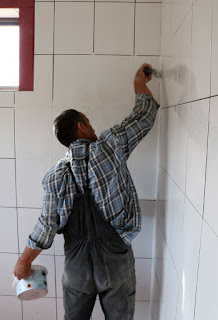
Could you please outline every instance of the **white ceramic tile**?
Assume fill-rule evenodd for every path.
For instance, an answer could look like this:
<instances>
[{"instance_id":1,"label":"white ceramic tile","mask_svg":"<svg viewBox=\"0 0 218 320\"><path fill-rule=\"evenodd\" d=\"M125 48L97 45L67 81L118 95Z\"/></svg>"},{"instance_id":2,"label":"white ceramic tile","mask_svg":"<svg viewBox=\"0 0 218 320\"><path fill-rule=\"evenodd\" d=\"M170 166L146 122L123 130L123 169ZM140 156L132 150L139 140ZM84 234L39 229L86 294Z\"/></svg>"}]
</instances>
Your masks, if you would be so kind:
<instances>
[{"instance_id":1,"label":"white ceramic tile","mask_svg":"<svg viewBox=\"0 0 218 320\"><path fill-rule=\"evenodd\" d=\"M76 109L84 108L88 108L90 104L92 85L92 56L74 55L56 55L54 61L54 107L63 108L63 107L67 109L71 108Z\"/></svg>"},{"instance_id":2,"label":"white ceramic tile","mask_svg":"<svg viewBox=\"0 0 218 320\"><path fill-rule=\"evenodd\" d=\"M56 292L55 285L56 287L55 280L55 269L54 260L54 256L41 255L41 253L32 263L32 265L41 265L45 267L48 271L47 277L48 287L48 293L46 296L46 298L52 298L56 296Z\"/></svg>"},{"instance_id":3,"label":"white ceramic tile","mask_svg":"<svg viewBox=\"0 0 218 320\"><path fill-rule=\"evenodd\" d=\"M213 20L212 29L212 50L211 69L211 95L215 95L218 94L218 90L217 86L218 80L218 58L217 60L218 52L218 2L217 0L213 0L213 17L212 22Z\"/></svg>"},{"instance_id":4,"label":"white ceramic tile","mask_svg":"<svg viewBox=\"0 0 218 320\"><path fill-rule=\"evenodd\" d=\"M177 300L179 285L178 276L177 274L172 260L170 256L170 259L168 260L167 277L166 299L166 307L165 312L166 316L166 320L170 320L175 319L176 316Z\"/></svg>"},{"instance_id":5,"label":"white ceramic tile","mask_svg":"<svg viewBox=\"0 0 218 320\"><path fill-rule=\"evenodd\" d=\"M213 320L217 319L218 315L217 294L218 278L217 274L218 262L218 238L208 226L204 221L203 226L201 248L200 259L197 291L196 308L195 319L202 320L207 318Z\"/></svg>"},{"instance_id":6,"label":"white ceramic tile","mask_svg":"<svg viewBox=\"0 0 218 320\"><path fill-rule=\"evenodd\" d=\"M202 214L203 208L204 189L205 181L205 171L206 161L207 141L208 127L208 123L209 99L203 100L192 103L189 106L188 113L188 126L189 130L188 139L188 153L187 166L186 189L186 194L187 196L198 211Z\"/></svg>"},{"instance_id":7,"label":"white ceramic tile","mask_svg":"<svg viewBox=\"0 0 218 320\"><path fill-rule=\"evenodd\" d=\"M56 280L57 296L58 298L62 298L63 297L62 282L62 277L64 270L64 257L62 256L57 256L55 257L56 271Z\"/></svg>"},{"instance_id":8,"label":"white ceramic tile","mask_svg":"<svg viewBox=\"0 0 218 320\"><path fill-rule=\"evenodd\" d=\"M208 151L207 165L206 182L205 202L204 213L204 217L214 231L218 234L218 220L215 208L217 208L218 202L217 194L218 184L217 180L218 176L217 164L218 158L217 146L218 128L218 97L210 99L210 117L209 128Z\"/></svg>"},{"instance_id":9,"label":"white ceramic tile","mask_svg":"<svg viewBox=\"0 0 218 320\"><path fill-rule=\"evenodd\" d=\"M194 312L195 298L197 277L197 273L199 260L199 256L200 242L202 221L201 217L198 213L193 207L187 199L185 200L184 213L183 238L183 248L180 255L183 255L183 260L182 283L183 309L183 315L184 319L193 319Z\"/></svg>"},{"instance_id":10,"label":"white ceramic tile","mask_svg":"<svg viewBox=\"0 0 218 320\"><path fill-rule=\"evenodd\" d=\"M134 59L134 75L135 75L140 66L145 63L149 63L152 67L158 70L160 70L160 57L148 56L135 56ZM159 103L160 103L160 79L153 77L151 81L150 81L146 84L151 91L155 100Z\"/></svg>"},{"instance_id":11,"label":"white ceramic tile","mask_svg":"<svg viewBox=\"0 0 218 320\"><path fill-rule=\"evenodd\" d=\"M94 3L89 2L57 2L55 5L55 54L92 54L93 50L93 33L94 11Z\"/></svg>"},{"instance_id":12,"label":"white ceramic tile","mask_svg":"<svg viewBox=\"0 0 218 320\"><path fill-rule=\"evenodd\" d=\"M54 133L53 135L53 164L54 164L61 159L65 157L66 152L68 148L61 144L56 137ZM57 116L62 112L67 109L66 107L64 108L54 108L53 111L53 122ZM78 107L78 111L84 113L88 119L89 117L90 119L90 114L87 108ZM73 106L69 106L68 109L72 107L73 108L74 108Z\"/></svg>"},{"instance_id":13,"label":"white ceramic tile","mask_svg":"<svg viewBox=\"0 0 218 320\"><path fill-rule=\"evenodd\" d=\"M1 193L0 202L0 206L11 207L15 207L16 205L15 184L15 161L11 159L0 159L0 175L1 179L0 184L0 195Z\"/></svg>"},{"instance_id":14,"label":"white ceramic tile","mask_svg":"<svg viewBox=\"0 0 218 320\"><path fill-rule=\"evenodd\" d=\"M150 301L150 291L151 273L151 266L152 260L150 259L135 259L136 280L136 300Z\"/></svg>"},{"instance_id":15,"label":"white ceramic tile","mask_svg":"<svg viewBox=\"0 0 218 320\"><path fill-rule=\"evenodd\" d=\"M25 248L29 235L33 232L34 228L37 223L38 219L39 218L41 214L41 210L39 209L29 209L22 208L18 209L18 222L19 242L19 252L23 252ZM45 255L54 254L54 245L50 248L42 251L41 254L47 254Z\"/></svg>"},{"instance_id":16,"label":"white ceramic tile","mask_svg":"<svg viewBox=\"0 0 218 320\"><path fill-rule=\"evenodd\" d=\"M13 107L14 105L14 92L0 92L0 107Z\"/></svg>"},{"instance_id":17,"label":"white ceramic tile","mask_svg":"<svg viewBox=\"0 0 218 320\"><path fill-rule=\"evenodd\" d=\"M54 241L55 245L55 255L64 255L64 238L62 234L56 234Z\"/></svg>"},{"instance_id":18,"label":"white ceramic tile","mask_svg":"<svg viewBox=\"0 0 218 320\"><path fill-rule=\"evenodd\" d=\"M153 235L154 219L153 217L142 214L142 226L141 231L133 241L132 243L132 247L134 252L134 256L137 258L152 258L152 247Z\"/></svg>"},{"instance_id":19,"label":"white ceramic tile","mask_svg":"<svg viewBox=\"0 0 218 320\"><path fill-rule=\"evenodd\" d=\"M23 320L30 320L28 319L35 320L39 320L56 319L56 300L51 298L44 298L42 299L35 300L29 301L24 301L23 304Z\"/></svg>"},{"instance_id":20,"label":"white ceramic tile","mask_svg":"<svg viewBox=\"0 0 218 320\"><path fill-rule=\"evenodd\" d=\"M19 252L18 251L18 247L17 226L17 216L16 209L12 208L0 208L0 213L1 227L2 227L0 235L0 252L15 253Z\"/></svg>"},{"instance_id":21,"label":"white ceramic tile","mask_svg":"<svg viewBox=\"0 0 218 320\"><path fill-rule=\"evenodd\" d=\"M143 199L139 200L140 208L141 209L141 213L147 216L149 216L154 217L156 212L156 199L154 200L141 200Z\"/></svg>"},{"instance_id":22,"label":"white ceramic tile","mask_svg":"<svg viewBox=\"0 0 218 320\"><path fill-rule=\"evenodd\" d=\"M63 299L59 298L57 298L57 320L63 320L64 316L64 310L63 303Z\"/></svg>"},{"instance_id":23,"label":"white ceramic tile","mask_svg":"<svg viewBox=\"0 0 218 320\"><path fill-rule=\"evenodd\" d=\"M135 55L160 55L160 34L161 28L160 30L161 18L161 3L136 3L136 8L135 41Z\"/></svg>"},{"instance_id":24,"label":"white ceramic tile","mask_svg":"<svg viewBox=\"0 0 218 320\"><path fill-rule=\"evenodd\" d=\"M95 43L94 47L95 53L100 54L124 54L131 55L133 54L134 32L134 3L96 3L95 12Z\"/></svg>"},{"instance_id":25,"label":"white ceramic tile","mask_svg":"<svg viewBox=\"0 0 218 320\"><path fill-rule=\"evenodd\" d=\"M52 106L52 77L53 59L53 55L34 55L34 91L27 91L29 92L21 91L15 92L15 107L35 107L39 108L50 107Z\"/></svg>"},{"instance_id":26,"label":"white ceramic tile","mask_svg":"<svg viewBox=\"0 0 218 320\"><path fill-rule=\"evenodd\" d=\"M190 9L192 5L192 0L177 0L171 2L171 6L170 11L171 17L170 22L171 20L171 38L177 32L178 28L181 28L181 24L184 22L183 20L187 14Z\"/></svg>"},{"instance_id":27,"label":"white ceramic tile","mask_svg":"<svg viewBox=\"0 0 218 320\"><path fill-rule=\"evenodd\" d=\"M47 172L51 169L51 160L45 159L16 159L16 169L17 187L17 191L18 207L26 207L41 208L43 199L44 191L42 187L42 180Z\"/></svg>"},{"instance_id":28,"label":"white ceramic tile","mask_svg":"<svg viewBox=\"0 0 218 320\"><path fill-rule=\"evenodd\" d=\"M133 152L131 156L131 175L137 191L139 199L155 199L156 195L156 178L157 156L157 142L158 126L158 122L156 121L154 126L145 138L140 143ZM143 177L141 176L143 171Z\"/></svg>"},{"instance_id":29,"label":"white ceramic tile","mask_svg":"<svg viewBox=\"0 0 218 320\"><path fill-rule=\"evenodd\" d=\"M166 109L162 110L161 109L160 122L160 155L160 162L163 167L171 178L174 178L174 174L175 170L174 171L175 163L175 145L176 139L175 141L176 133L176 119L177 115L174 107Z\"/></svg>"},{"instance_id":30,"label":"white ceramic tile","mask_svg":"<svg viewBox=\"0 0 218 320\"><path fill-rule=\"evenodd\" d=\"M92 315L92 320L101 320L105 318L104 314L101 307L100 302L99 300L96 300Z\"/></svg>"},{"instance_id":31,"label":"white ceramic tile","mask_svg":"<svg viewBox=\"0 0 218 320\"><path fill-rule=\"evenodd\" d=\"M176 86L174 88L175 90L168 91L170 95L176 98L174 102L177 105L185 102L190 101L190 92L191 70L190 66L191 60L191 41L192 19L192 10L190 10L188 14L176 33L173 40L174 44L174 50L173 54L175 55L175 62L177 73L175 79Z\"/></svg>"},{"instance_id":32,"label":"white ceramic tile","mask_svg":"<svg viewBox=\"0 0 218 320\"><path fill-rule=\"evenodd\" d=\"M41 158L46 157L52 159L52 130L53 126L52 121L52 110L49 108L45 108L42 110L38 109L26 108L18 108L15 112L15 131L16 153L16 157L24 159L25 158Z\"/></svg>"},{"instance_id":33,"label":"white ceramic tile","mask_svg":"<svg viewBox=\"0 0 218 320\"><path fill-rule=\"evenodd\" d=\"M192 75L191 82L190 95L192 100L199 99L204 97L208 97L210 93L210 74L211 52L211 39L212 7L212 0L208 0L206 3L204 0L196 0L193 6L192 34L191 59L191 69ZM201 22L204 21L204 23Z\"/></svg>"},{"instance_id":34,"label":"white ceramic tile","mask_svg":"<svg viewBox=\"0 0 218 320\"><path fill-rule=\"evenodd\" d=\"M170 238L170 242L169 246L173 261L177 271L179 278L182 279L183 261L183 229L184 207L184 197L185 197L181 190L174 183L173 188L173 194L172 199L173 197L172 212L172 225Z\"/></svg>"},{"instance_id":35,"label":"white ceramic tile","mask_svg":"<svg viewBox=\"0 0 218 320\"><path fill-rule=\"evenodd\" d=\"M177 304L176 319L177 320L182 320L184 319L183 314L183 293L182 282L180 282L178 295Z\"/></svg>"},{"instance_id":36,"label":"white ceramic tile","mask_svg":"<svg viewBox=\"0 0 218 320\"><path fill-rule=\"evenodd\" d=\"M91 111L92 116L91 121L98 135L103 131L110 128L112 126L119 123L130 114L134 106L132 103L133 91L133 57L104 56L98 56L94 55L94 68L93 91L93 103Z\"/></svg>"},{"instance_id":37,"label":"white ceramic tile","mask_svg":"<svg viewBox=\"0 0 218 320\"><path fill-rule=\"evenodd\" d=\"M54 11L54 3L52 2L37 2L39 3L35 3L35 33L34 38L35 42L34 49L36 54L53 54L53 33Z\"/></svg>"},{"instance_id":38,"label":"white ceramic tile","mask_svg":"<svg viewBox=\"0 0 218 320\"><path fill-rule=\"evenodd\" d=\"M14 288L12 288L13 278L13 274L14 268L18 259L18 254L0 253L0 262L1 260L0 268L1 278L0 295L16 295L16 289Z\"/></svg>"},{"instance_id":39,"label":"white ceramic tile","mask_svg":"<svg viewBox=\"0 0 218 320\"><path fill-rule=\"evenodd\" d=\"M161 168L163 167L159 167L158 170L158 174L157 193L157 218L160 224L161 228L162 229L165 219L165 206L167 195L166 188L167 182L167 177L166 172Z\"/></svg>"},{"instance_id":40,"label":"white ceramic tile","mask_svg":"<svg viewBox=\"0 0 218 320\"><path fill-rule=\"evenodd\" d=\"M174 168L174 172L173 174L174 180L182 191L185 192L186 171L187 159L187 152L188 130L188 111L190 106L188 103L187 105L183 105L175 108L176 119L175 140L175 147Z\"/></svg>"},{"instance_id":41,"label":"white ceramic tile","mask_svg":"<svg viewBox=\"0 0 218 320\"><path fill-rule=\"evenodd\" d=\"M18 297L8 296L0 296L0 300L1 318L3 320L11 319L22 320L22 312L21 301L16 298Z\"/></svg>"},{"instance_id":42,"label":"white ceramic tile","mask_svg":"<svg viewBox=\"0 0 218 320\"><path fill-rule=\"evenodd\" d=\"M0 158L14 158L14 110L10 108L1 108L0 111Z\"/></svg>"},{"instance_id":43,"label":"white ceramic tile","mask_svg":"<svg viewBox=\"0 0 218 320\"><path fill-rule=\"evenodd\" d=\"M48 0L34 0L37 2L42 2L46 1L47 3ZM50 3L51 2L56 1L54 0L49 0Z\"/></svg>"},{"instance_id":44,"label":"white ceramic tile","mask_svg":"<svg viewBox=\"0 0 218 320\"><path fill-rule=\"evenodd\" d=\"M171 38L171 13L170 9L171 3L167 2L163 2L162 4L161 23L161 55L166 54L167 49L169 45Z\"/></svg>"}]
</instances>

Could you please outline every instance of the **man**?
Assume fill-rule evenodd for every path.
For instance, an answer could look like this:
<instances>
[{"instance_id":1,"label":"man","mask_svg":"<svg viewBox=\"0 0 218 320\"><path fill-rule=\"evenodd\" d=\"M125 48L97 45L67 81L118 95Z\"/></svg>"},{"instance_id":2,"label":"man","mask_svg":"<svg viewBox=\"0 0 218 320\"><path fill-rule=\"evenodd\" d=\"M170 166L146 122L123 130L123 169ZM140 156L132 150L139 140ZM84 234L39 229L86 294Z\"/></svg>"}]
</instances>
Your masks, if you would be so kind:
<instances>
[{"instance_id":1,"label":"man","mask_svg":"<svg viewBox=\"0 0 218 320\"><path fill-rule=\"evenodd\" d=\"M43 202L42 213L33 232L29 237L27 245L14 270L14 274L19 279L28 277L31 273L31 263L43 249L47 249L51 246L56 233L63 233L65 240L65 267L62 281L65 313L65 320L86 320L90 319L97 293L105 316L109 320L122 320L133 319L135 303L135 279L134 258L131 246L131 242L140 230L140 210L136 191L127 168L127 159L137 145L153 126L159 106L145 84L152 79L142 71L144 66L152 67L148 64L143 64L136 74L134 82L136 97L136 104L132 113L121 124L103 132L98 139L86 116L78 111L72 109L64 111L54 121L54 131L59 141L69 148L65 158L60 160L47 174L43 181L45 193Z\"/></svg>"}]
</instances>

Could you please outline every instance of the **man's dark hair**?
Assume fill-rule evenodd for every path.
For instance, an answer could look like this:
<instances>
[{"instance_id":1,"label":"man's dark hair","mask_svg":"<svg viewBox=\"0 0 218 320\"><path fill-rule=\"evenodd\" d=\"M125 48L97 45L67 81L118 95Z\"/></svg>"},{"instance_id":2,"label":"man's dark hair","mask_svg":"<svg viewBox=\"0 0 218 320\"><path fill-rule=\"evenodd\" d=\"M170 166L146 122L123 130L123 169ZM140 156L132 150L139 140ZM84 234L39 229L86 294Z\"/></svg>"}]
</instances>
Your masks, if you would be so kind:
<instances>
[{"instance_id":1,"label":"man's dark hair","mask_svg":"<svg viewBox=\"0 0 218 320\"><path fill-rule=\"evenodd\" d=\"M81 114L77 111L73 109L68 109L59 114L54 121L54 132L57 138L64 146L69 147L69 146L73 141L77 140L77 122L81 122L85 124L85 122Z\"/></svg>"}]
</instances>

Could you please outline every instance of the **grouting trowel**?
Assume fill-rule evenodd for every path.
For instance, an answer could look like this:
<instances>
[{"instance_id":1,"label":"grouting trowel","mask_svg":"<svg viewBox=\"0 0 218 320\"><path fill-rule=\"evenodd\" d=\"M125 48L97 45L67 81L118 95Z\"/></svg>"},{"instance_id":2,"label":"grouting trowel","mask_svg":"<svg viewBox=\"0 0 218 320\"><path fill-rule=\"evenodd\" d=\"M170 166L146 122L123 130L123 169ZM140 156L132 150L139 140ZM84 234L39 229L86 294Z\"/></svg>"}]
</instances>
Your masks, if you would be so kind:
<instances>
[{"instance_id":1,"label":"grouting trowel","mask_svg":"<svg viewBox=\"0 0 218 320\"><path fill-rule=\"evenodd\" d=\"M146 65L143 69L143 72L147 75L145 76L153 75L155 77L160 79L167 78L171 75L175 75L176 70L175 69L162 71L152 68L154 69L152 69L147 66Z\"/></svg>"}]
</instances>

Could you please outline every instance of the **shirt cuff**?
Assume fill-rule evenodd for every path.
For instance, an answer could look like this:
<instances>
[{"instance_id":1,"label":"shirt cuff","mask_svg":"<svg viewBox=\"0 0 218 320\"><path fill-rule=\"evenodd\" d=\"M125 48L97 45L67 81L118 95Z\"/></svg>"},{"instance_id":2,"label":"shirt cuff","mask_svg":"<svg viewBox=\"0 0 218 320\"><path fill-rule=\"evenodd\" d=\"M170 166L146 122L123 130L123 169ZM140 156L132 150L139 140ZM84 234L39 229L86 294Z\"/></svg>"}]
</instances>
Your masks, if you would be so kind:
<instances>
[{"instance_id":1,"label":"shirt cuff","mask_svg":"<svg viewBox=\"0 0 218 320\"><path fill-rule=\"evenodd\" d=\"M32 240L30 236L29 237L27 241L27 244L26 244L29 248L39 250L44 250L45 248L40 247L36 245L36 243Z\"/></svg>"}]
</instances>

